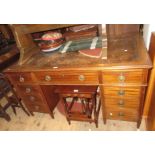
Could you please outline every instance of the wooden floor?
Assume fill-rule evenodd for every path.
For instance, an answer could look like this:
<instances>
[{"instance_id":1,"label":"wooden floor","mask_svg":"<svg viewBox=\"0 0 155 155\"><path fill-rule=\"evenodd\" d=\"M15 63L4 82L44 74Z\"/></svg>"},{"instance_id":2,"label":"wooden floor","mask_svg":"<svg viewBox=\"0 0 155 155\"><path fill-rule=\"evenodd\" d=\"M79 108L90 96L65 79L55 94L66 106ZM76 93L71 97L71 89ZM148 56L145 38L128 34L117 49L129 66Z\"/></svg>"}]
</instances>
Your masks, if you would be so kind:
<instances>
[{"instance_id":1,"label":"wooden floor","mask_svg":"<svg viewBox=\"0 0 155 155\"><path fill-rule=\"evenodd\" d=\"M37 113L33 113L36 115L34 116L27 116L21 109L17 108L17 115L16 117L12 110L13 109L8 109L8 113L11 117L11 121L9 122L6 121L2 118L0 118L0 130L3 131L137 131L136 124L135 122L118 121L110 120L107 121L106 125L103 124L101 112L100 110L99 122L99 126L100 127L96 128L94 123L91 124L87 122L83 122L71 121L71 125L68 125L68 122L67 122L65 117L56 109L55 110L55 119L52 119L49 114ZM141 131L145 131L145 122L143 119L139 130Z\"/></svg>"}]
</instances>

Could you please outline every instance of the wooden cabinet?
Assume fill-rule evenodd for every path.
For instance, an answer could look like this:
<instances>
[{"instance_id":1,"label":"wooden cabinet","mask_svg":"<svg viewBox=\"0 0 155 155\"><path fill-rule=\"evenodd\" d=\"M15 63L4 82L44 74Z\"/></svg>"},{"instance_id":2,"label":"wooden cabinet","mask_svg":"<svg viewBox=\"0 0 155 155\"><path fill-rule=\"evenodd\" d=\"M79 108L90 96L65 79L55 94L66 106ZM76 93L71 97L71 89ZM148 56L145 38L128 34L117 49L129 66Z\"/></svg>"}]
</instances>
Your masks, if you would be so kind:
<instances>
[{"instance_id":1,"label":"wooden cabinet","mask_svg":"<svg viewBox=\"0 0 155 155\"><path fill-rule=\"evenodd\" d=\"M133 121L137 122L137 127L139 127L141 120L143 111L145 92L147 85L148 70L152 67L152 65L146 50L142 36L139 34L132 33L132 35L122 36L116 37L108 41L108 56L107 60L100 58L90 58L80 54L76 51L74 52L59 54L61 53L52 53L48 56L42 54L37 48L31 53L33 56L29 56L29 59L21 63L23 64L16 64L5 71L5 73L18 91L19 95L23 100L29 110L30 111L47 112L53 116L53 111L57 104L59 99L54 92L55 88L59 85L66 85L66 87L69 85L94 85L99 86L102 105L102 112L104 123L108 119L112 119L129 121ZM20 33L16 39L30 32L35 31L35 30L31 24L30 29L26 25L22 26L17 26L20 31ZM51 28L51 26L43 26L40 30ZM22 27L26 27L23 31ZM26 47L28 49L28 41ZM32 45L30 40L30 46Z\"/></svg>"},{"instance_id":2,"label":"wooden cabinet","mask_svg":"<svg viewBox=\"0 0 155 155\"><path fill-rule=\"evenodd\" d=\"M20 97L25 104L28 109L33 116L33 112L37 112L48 113L54 118L53 111L55 107L56 106L51 105L50 100L46 99L46 97L43 92L40 85L38 85L35 81L35 77L33 73L31 72L16 72L8 74L7 73L9 80L10 78L11 83L14 84L14 88L15 87L19 97ZM52 104L56 105L57 103L58 97L55 93L55 96L53 96L49 99L53 100L54 103ZM54 90L49 93L53 93L55 91Z\"/></svg>"},{"instance_id":3,"label":"wooden cabinet","mask_svg":"<svg viewBox=\"0 0 155 155\"><path fill-rule=\"evenodd\" d=\"M137 127L139 127L142 114L143 104L143 97L145 93L145 86L138 86L140 85L134 86L136 85L130 86L132 85L126 86L114 86L110 85L112 86L102 86L103 93L104 99L104 104L103 111L108 119L113 119L129 121L136 121L137 123Z\"/></svg>"}]
</instances>

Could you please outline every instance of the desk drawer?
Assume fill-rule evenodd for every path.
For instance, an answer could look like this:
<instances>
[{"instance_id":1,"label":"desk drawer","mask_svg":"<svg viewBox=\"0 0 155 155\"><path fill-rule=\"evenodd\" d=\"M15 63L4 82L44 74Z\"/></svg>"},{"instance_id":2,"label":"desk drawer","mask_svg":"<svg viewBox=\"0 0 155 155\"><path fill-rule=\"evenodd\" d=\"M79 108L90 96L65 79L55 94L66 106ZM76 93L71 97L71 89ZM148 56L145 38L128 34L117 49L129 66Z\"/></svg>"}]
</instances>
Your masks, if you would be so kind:
<instances>
[{"instance_id":1,"label":"desk drawer","mask_svg":"<svg viewBox=\"0 0 155 155\"><path fill-rule=\"evenodd\" d=\"M18 92L19 90L21 94L22 93L24 95L32 95L40 92L40 87L37 85L19 85L17 86L18 88Z\"/></svg>"},{"instance_id":2,"label":"desk drawer","mask_svg":"<svg viewBox=\"0 0 155 155\"><path fill-rule=\"evenodd\" d=\"M38 81L38 82L46 84L52 83L50 84L97 84L99 83L98 78L98 72L75 72L69 71L71 72L36 72L35 75Z\"/></svg>"},{"instance_id":3,"label":"desk drawer","mask_svg":"<svg viewBox=\"0 0 155 155\"><path fill-rule=\"evenodd\" d=\"M108 108L108 107L111 108L115 108L113 109L120 108L127 108L134 109L138 109L140 104L140 100L138 99L133 99L119 98L114 99L112 98L104 98L105 107Z\"/></svg>"},{"instance_id":4,"label":"desk drawer","mask_svg":"<svg viewBox=\"0 0 155 155\"><path fill-rule=\"evenodd\" d=\"M125 109L120 109L116 108L118 109L111 108L107 108L106 111L106 115L107 119L121 120L128 121L137 121L138 117L138 112L135 108L135 110L131 109L123 108Z\"/></svg>"},{"instance_id":5,"label":"desk drawer","mask_svg":"<svg viewBox=\"0 0 155 155\"><path fill-rule=\"evenodd\" d=\"M103 89L103 94L105 98L131 98L129 99L134 98L138 99L139 98L141 94L141 89L143 88L139 87L113 87L115 86L111 87L108 87L104 86Z\"/></svg>"},{"instance_id":6,"label":"desk drawer","mask_svg":"<svg viewBox=\"0 0 155 155\"><path fill-rule=\"evenodd\" d=\"M6 75L10 78L9 79L14 83L21 84L29 82L34 82L35 80L34 81L34 77L33 73L29 72L23 72L25 73L21 72L17 72L15 73L10 73Z\"/></svg>"},{"instance_id":7,"label":"desk drawer","mask_svg":"<svg viewBox=\"0 0 155 155\"><path fill-rule=\"evenodd\" d=\"M47 104L44 102L42 97L41 94L37 93L36 93L32 95L28 94L30 95L25 95L21 96L21 97L26 105L30 108L30 111L39 112L47 112L47 113L49 112L49 108Z\"/></svg>"},{"instance_id":8,"label":"desk drawer","mask_svg":"<svg viewBox=\"0 0 155 155\"><path fill-rule=\"evenodd\" d=\"M21 96L24 101L29 104L35 104L40 105L44 104L41 94L37 93L34 94L24 95Z\"/></svg>"},{"instance_id":9,"label":"desk drawer","mask_svg":"<svg viewBox=\"0 0 155 155\"><path fill-rule=\"evenodd\" d=\"M147 82L147 80L146 75L147 75L145 70L141 69L136 69L132 70L116 70L104 71L102 74L102 80L104 84L113 84L111 83L120 84L124 83L131 84L146 84Z\"/></svg>"},{"instance_id":10,"label":"desk drawer","mask_svg":"<svg viewBox=\"0 0 155 155\"><path fill-rule=\"evenodd\" d=\"M32 112L38 112L49 113L49 109L45 106L37 104L29 105L30 104L27 105L29 110Z\"/></svg>"}]
</instances>

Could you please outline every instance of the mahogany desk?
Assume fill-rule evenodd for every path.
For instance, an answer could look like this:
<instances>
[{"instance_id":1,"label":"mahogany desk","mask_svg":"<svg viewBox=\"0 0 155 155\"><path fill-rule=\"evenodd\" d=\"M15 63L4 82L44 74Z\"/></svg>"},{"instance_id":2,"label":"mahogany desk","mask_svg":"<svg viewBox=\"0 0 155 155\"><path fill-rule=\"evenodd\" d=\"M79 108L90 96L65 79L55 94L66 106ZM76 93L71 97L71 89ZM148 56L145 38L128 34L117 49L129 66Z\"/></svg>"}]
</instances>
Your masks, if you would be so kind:
<instances>
[{"instance_id":1,"label":"mahogany desk","mask_svg":"<svg viewBox=\"0 0 155 155\"><path fill-rule=\"evenodd\" d=\"M143 106L147 84L148 69L152 67L152 65L147 53L144 43L143 39L140 35L133 36L123 37L114 38L108 41L108 58L107 60L92 58L87 57L77 52L70 52L62 54L60 53L44 54L39 51L34 52L35 54L22 65L15 64L4 72L8 77L16 89L19 96L23 101L28 109L31 113L35 112L39 112L48 113L53 117L53 112L58 102L59 98L54 92L57 85L98 85L100 89L100 93L102 102L102 111L104 123L105 123L107 119L112 119L129 121L133 121L137 122L137 128L140 124L143 111Z\"/></svg>"}]
</instances>

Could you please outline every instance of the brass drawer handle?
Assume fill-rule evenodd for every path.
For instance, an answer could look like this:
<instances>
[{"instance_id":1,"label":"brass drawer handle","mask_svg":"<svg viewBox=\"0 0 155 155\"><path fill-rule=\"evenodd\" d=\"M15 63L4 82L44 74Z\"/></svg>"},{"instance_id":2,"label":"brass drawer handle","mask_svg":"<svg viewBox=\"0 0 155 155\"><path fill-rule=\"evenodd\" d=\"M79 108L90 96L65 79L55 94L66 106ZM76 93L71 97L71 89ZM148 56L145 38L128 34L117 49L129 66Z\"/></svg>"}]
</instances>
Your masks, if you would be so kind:
<instances>
[{"instance_id":1,"label":"brass drawer handle","mask_svg":"<svg viewBox=\"0 0 155 155\"><path fill-rule=\"evenodd\" d=\"M52 76L46 75L45 78L46 81L51 81L52 78L50 77Z\"/></svg>"},{"instance_id":2,"label":"brass drawer handle","mask_svg":"<svg viewBox=\"0 0 155 155\"><path fill-rule=\"evenodd\" d=\"M124 106L124 104L125 104L123 100L119 100L118 105L120 106Z\"/></svg>"},{"instance_id":3,"label":"brass drawer handle","mask_svg":"<svg viewBox=\"0 0 155 155\"><path fill-rule=\"evenodd\" d=\"M123 117L121 116L125 116L126 115L122 112L120 112L119 111L118 116Z\"/></svg>"},{"instance_id":4,"label":"brass drawer handle","mask_svg":"<svg viewBox=\"0 0 155 155\"><path fill-rule=\"evenodd\" d=\"M111 116L113 116L113 113L111 112L108 114Z\"/></svg>"},{"instance_id":5,"label":"brass drawer handle","mask_svg":"<svg viewBox=\"0 0 155 155\"><path fill-rule=\"evenodd\" d=\"M124 82L125 80L125 76L122 74L118 76L118 80L121 82Z\"/></svg>"},{"instance_id":6,"label":"brass drawer handle","mask_svg":"<svg viewBox=\"0 0 155 155\"><path fill-rule=\"evenodd\" d=\"M30 93L31 92L31 88L26 88L25 91L26 93Z\"/></svg>"},{"instance_id":7,"label":"brass drawer handle","mask_svg":"<svg viewBox=\"0 0 155 155\"><path fill-rule=\"evenodd\" d=\"M35 106L35 110L39 110L39 106Z\"/></svg>"},{"instance_id":8,"label":"brass drawer handle","mask_svg":"<svg viewBox=\"0 0 155 155\"><path fill-rule=\"evenodd\" d=\"M80 81L84 81L85 80L85 76L83 75L79 75L79 79Z\"/></svg>"},{"instance_id":9,"label":"brass drawer handle","mask_svg":"<svg viewBox=\"0 0 155 155\"><path fill-rule=\"evenodd\" d=\"M118 93L119 96L124 96L125 95L125 91L123 90L119 90Z\"/></svg>"},{"instance_id":10,"label":"brass drawer handle","mask_svg":"<svg viewBox=\"0 0 155 155\"><path fill-rule=\"evenodd\" d=\"M24 80L24 77L20 76L19 79L20 82L24 82L25 78Z\"/></svg>"},{"instance_id":11,"label":"brass drawer handle","mask_svg":"<svg viewBox=\"0 0 155 155\"><path fill-rule=\"evenodd\" d=\"M30 96L29 100L30 98L30 101L35 101L35 97L34 96Z\"/></svg>"}]
</instances>

